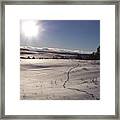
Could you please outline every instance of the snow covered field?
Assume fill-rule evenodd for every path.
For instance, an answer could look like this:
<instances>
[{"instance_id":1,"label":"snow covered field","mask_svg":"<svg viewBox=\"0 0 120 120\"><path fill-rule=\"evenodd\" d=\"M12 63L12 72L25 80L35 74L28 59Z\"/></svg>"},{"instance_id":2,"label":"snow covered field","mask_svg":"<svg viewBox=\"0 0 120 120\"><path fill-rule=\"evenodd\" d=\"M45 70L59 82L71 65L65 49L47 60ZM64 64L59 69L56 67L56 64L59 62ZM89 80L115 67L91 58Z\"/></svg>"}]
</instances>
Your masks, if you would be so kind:
<instances>
[{"instance_id":1,"label":"snow covered field","mask_svg":"<svg viewBox=\"0 0 120 120\"><path fill-rule=\"evenodd\" d=\"M98 60L79 60L71 59L73 60L67 59L21 59L20 62L21 66L20 71L20 98L23 100L99 100L100 98L100 61Z\"/></svg>"}]
</instances>

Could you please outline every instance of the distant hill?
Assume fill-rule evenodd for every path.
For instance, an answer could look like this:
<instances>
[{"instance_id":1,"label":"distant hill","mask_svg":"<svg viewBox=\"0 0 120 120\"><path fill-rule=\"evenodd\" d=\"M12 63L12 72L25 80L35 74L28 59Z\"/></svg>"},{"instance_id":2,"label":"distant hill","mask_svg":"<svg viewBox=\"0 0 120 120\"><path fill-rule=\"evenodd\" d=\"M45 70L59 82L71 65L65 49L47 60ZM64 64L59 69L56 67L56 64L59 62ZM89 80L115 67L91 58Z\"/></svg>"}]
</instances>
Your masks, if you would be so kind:
<instances>
[{"instance_id":1,"label":"distant hill","mask_svg":"<svg viewBox=\"0 0 120 120\"><path fill-rule=\"evenodd\" d=\"M41 48L37 47L25 46L21 46L20 49L20 58L23 59L93 59L90 57L94 55L93 54L94 52L85 51L73 50L64 49L54 48L49 48L45 47Z\"/></svg>"}]
</instances>

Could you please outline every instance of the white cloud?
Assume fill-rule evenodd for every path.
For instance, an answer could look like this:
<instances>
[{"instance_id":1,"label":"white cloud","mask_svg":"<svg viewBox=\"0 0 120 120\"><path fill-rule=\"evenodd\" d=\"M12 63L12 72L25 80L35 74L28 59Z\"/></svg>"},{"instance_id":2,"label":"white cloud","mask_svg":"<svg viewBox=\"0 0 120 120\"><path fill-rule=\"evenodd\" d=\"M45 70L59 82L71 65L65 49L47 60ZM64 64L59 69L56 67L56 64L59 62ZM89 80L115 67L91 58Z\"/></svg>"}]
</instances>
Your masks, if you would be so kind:
<instances>
[{"instance_id":1,"label":"white cloud","mask_svg":"<svg viewBox=\"0 0 120 120\"><path fill-rule=\"evenodd\" d=\"M83 51L77 50L63 49L55 48L41 47L43 48L38 47L26 46L22 46L19 48L23 48L28 49L32 51L45 51L58 52L72 53L88 54L90 54L95 51Z\"/></svg>"}]
</instances>

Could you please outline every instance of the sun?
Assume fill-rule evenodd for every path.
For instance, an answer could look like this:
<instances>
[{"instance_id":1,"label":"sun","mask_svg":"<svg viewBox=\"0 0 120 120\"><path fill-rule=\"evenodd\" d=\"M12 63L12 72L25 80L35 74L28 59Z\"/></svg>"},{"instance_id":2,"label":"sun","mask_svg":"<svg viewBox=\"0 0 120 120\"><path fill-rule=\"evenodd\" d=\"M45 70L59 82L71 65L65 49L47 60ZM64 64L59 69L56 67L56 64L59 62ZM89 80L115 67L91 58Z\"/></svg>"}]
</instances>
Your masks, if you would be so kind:
<instances>
[{"instance_id":1,"label":"sun","mask_svg":"<svg viewBox=\"0 0 120 120\"><path fill-rule=\"evenodd\" d=\"M39 26L38 27L37 22L33 20L24 20L26 21L22 21L21 27L21 31L25 36L29 38L34 37L36 37L38 34L39 28L38 30Z\"/></svg>"}]
</instances>

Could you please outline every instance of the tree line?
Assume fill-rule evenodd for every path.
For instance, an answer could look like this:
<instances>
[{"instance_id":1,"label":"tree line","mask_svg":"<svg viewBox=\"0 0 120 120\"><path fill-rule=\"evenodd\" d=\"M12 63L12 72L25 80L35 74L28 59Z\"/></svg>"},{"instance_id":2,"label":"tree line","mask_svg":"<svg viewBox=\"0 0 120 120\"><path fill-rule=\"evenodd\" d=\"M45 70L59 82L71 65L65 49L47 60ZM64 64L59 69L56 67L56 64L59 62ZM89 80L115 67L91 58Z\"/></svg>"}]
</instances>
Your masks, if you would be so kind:
<instances>
[{"instance_id":1,"label":"tree line","mask_svg":"<svg viewBox=\"0 0 120 120\"><path fill-rule=\"evenodd\" d=\"M39 59L74 59L87 60L100 60L100 46L98 46L98 47L95 52L94 52L91 54L76 54L72 56L70 55L57 55L57 54L50 57L51 58L46 57L42 57L36 58ZM19 57L22 59L36 59L34 56L27 56L27 58L25 57Z\"/></svg>"}]
</instances>

